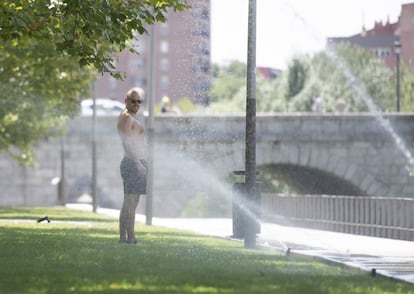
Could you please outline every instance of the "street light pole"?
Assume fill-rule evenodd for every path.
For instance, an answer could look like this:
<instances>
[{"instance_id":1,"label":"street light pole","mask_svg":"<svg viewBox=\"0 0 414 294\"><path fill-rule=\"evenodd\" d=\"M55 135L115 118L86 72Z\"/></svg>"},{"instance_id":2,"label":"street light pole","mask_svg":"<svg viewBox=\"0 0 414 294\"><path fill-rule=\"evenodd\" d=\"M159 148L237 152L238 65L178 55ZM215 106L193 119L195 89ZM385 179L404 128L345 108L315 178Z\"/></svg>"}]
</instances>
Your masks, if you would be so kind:
<instances>
[{"instance_id":1,"label":"street light pole","mask_svg":"<svg viewBox=\"0 0 414 294\"><path fill-rule=\"evenodd\" d=\"M58 196L59 204L64 206L66 203L66 186L65 165L65 136L63 133L60 139L60 154L61 166L60 180L58 184Z\"/></svg>"},{"instance_id":2,"label":"street light pole","mask_svg":"<svg viewBox=\"0 0 414 294\"><path fill-rule=\"evenodd\" d=\"M155 85L154 87L155 79L155 71L154 67L155 57L155 23L151 25L151 29L150 33L151 35L150 52L150 67L149 90L148 96L149 100L148 107L149 108L148 121L148 158L147 181L147 186L146 209L146 225L152 225L153 211L153 202L154 180L154 115Z\"/></svg>"},{"instance_id":3,"label":"street light pole","mask_svg":"<svg viewBox=\"0 0 414 294\"><path fill-rule=\"evenodd\" d=\"M399 40L396 40L394 43L394 48L396 56L396 99L397 97L396 104L396 111L399 112L400 112L400 60L401 48L401 44Z\"/></svg>"},{"instance_id":4,"label":"street light pole","mask_svg":"<svg viewBox=\"0 0 414 294\"><path fill-rule=\"evenodd\" d=\"M93 212L97 212L98 205L97 184L97 145L96 124L96 100L95 85L92 86L93 98L93 105L92 126L92 181L91 185L92 199L92 208Z\"/></svg>"},{"instance_id":5,"label":"street light pole","mask_svg":"<svg viewBox=\"0 0 414 294\"><path fill-rule=\"evenodd\" d=\"M256 195L256 0L249 0L248 29L248 41L247 64L247 76L246 119L246 168L246 174L245 179L246 191L248 199L248 203L252 203ZM249 220L247 226L245 240L245 248L255 248L256 244L256 237L255 224L250 212ZM248 209L251 211L251 204Z\"/></svg>"}]
</instances>

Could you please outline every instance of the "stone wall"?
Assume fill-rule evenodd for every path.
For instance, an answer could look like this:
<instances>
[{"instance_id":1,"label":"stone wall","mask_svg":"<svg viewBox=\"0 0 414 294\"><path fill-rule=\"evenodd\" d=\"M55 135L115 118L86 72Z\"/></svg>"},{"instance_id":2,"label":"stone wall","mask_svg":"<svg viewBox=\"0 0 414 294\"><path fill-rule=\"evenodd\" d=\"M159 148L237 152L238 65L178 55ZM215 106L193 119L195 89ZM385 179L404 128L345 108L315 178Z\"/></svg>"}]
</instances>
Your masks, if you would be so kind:
<instances>
[{"instance_id":1,"label":"stone wall","mask_svg":"<svg viewBox=\"0 0 414 294\"><path fill-rule=\"evenodd\" d=\"M404 148L398 147L395 142L398 138L384 130L383 122L373 115L269 115L257 117L257 169L270 170L306 194L327 194L381 196L399 196L410 197L414 195L414 181L407 169L411 167L408 162L414 139L414 117L410 115L387 116L384 121L390 122L405 143ZM154 215L173 216L180 214L185 206L190 205L196 207L207 200L220 203L222 211L229 211L231 200L231 183L224 180L235 170L244 170L245 144L244 140L245 116L160 116L155 118L154 179ZM3 154L0 158L2 196L0 198L0 205L57 205L57 186L52 184L53 178L60 177L62 141L58 138L40 141L36 149L39 161L34 168L20 167ZM87 201L92 175L92 121L90 117L80 117L68 123L68 132L64 139L65 171L67 182L67 201ZM100 205L119 208L123 195L119 167L123 153L116 129L116 117L97 117L96 130L97 162L97 185ZM139 208L145 208L145 196Z\"/></svg>"}]
</instances>

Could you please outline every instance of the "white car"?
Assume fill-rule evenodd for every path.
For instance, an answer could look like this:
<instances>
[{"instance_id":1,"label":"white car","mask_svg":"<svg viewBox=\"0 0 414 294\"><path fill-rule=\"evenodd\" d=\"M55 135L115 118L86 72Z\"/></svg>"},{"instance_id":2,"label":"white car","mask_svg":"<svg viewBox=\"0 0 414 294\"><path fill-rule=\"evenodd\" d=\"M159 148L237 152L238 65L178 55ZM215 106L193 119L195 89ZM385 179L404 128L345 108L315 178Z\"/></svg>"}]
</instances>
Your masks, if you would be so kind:
<instances>
[{"instance_id":1,"label":"white car","mask_svg":"<svg viewBox=\"0 0 414 294\"><path fill-rule=\"evenodd\" d=\"M102 116L106 115L110 116L115 115L119 115L125 107L124 103L121 102L117 100L108 98L97 98L95 99L96 111L96 115ZM84 116L89 116L93 115L93 99L86 99L81 102L81 115Z\"/></svg>"}]
</instances>

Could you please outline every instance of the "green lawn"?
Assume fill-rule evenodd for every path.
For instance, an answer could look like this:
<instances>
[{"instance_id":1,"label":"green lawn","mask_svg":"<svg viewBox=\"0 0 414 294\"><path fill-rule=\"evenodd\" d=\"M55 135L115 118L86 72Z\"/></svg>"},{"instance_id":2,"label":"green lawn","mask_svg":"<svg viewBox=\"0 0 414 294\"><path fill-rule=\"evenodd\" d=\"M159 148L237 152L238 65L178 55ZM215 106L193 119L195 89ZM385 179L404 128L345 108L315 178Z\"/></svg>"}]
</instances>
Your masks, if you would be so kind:
<instances>
[{"instance_id":1,"label":"green lawn","mask_svg":"<svg viewBox=\"0 0 414 294\"><path fill-rule=\"evenodd\" d=\"M141 243L139 245L117 244L118 223L116 219L91 213L60 208L0 208L0 219L17 219L13 221L0 221L0 293L184 293L305 293L359 293L363 294L376 293L414 293L414 285L400 282L377 276L373 279L367 272L323 263L309 257L297 256L282 256L270 251L245 249L242 242L238 242L202 236L183 231L141 225L137 226ZM53 221L37 223L36 219L46 215Z\"/></svg>"}]
</instances>

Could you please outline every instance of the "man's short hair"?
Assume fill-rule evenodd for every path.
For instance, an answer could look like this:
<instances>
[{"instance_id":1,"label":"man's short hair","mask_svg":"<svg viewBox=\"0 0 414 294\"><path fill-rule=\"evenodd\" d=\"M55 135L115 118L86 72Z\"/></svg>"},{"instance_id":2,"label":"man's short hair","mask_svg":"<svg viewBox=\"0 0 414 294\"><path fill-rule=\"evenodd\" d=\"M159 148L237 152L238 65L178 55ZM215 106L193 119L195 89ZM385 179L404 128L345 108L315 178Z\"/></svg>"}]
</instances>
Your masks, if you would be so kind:
<instances>
[{"instance_id":1,"label":"man's short hair","mask_svg":"<svg viewBox=\"0 0 414 294\"><path fill-rule=\"evenodd\" d=\"M127 95L126 95L128 99L131 99L132 97L137 95L138 97L142 98L143 94L143 89L142 89L138 87L133 87L135 88L131 88L127 93Z\"/></svg>"}]
</instances>

